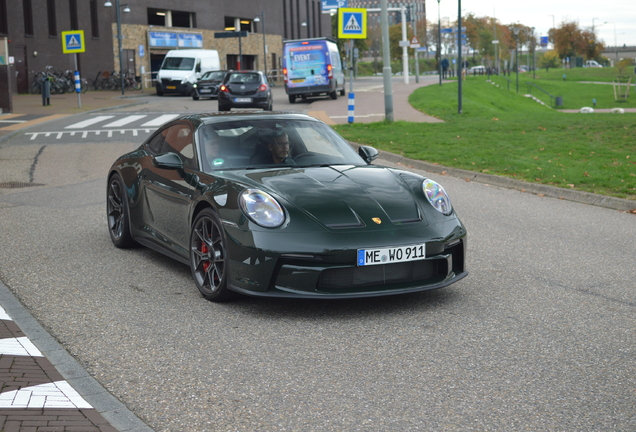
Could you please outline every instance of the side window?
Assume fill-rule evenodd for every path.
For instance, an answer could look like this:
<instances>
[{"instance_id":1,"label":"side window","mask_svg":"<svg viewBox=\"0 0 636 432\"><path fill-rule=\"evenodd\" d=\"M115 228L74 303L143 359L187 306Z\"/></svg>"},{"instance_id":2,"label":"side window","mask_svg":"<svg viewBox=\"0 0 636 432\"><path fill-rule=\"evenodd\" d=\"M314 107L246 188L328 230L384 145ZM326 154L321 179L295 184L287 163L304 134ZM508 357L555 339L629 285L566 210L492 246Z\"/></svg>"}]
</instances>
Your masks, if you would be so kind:
<instances>
[{"instance_id":1,"label":"side window","mask_svg":"<svg viewBox=\"0 0 636 432\"><path fill-rule=\"evenodd\" d=\"M167 129L167 132L163 152L175 152L180 156L186 168L195 168L194 157L194 146L192 128L187 124L176 124Z\"/></svg>"},{"instance_id":2,"label":"side window","mask_svg":"<svg viewBox=\"0 0 636 432\"><path fill-rule=\"evenodd\" d=\"M157 134L148 142L147 147L150 153L154 154L158 154L163 153L163 151L165 140L165 136L167 132L167 129L165 129Z\"/></svg>"}]
</instances>

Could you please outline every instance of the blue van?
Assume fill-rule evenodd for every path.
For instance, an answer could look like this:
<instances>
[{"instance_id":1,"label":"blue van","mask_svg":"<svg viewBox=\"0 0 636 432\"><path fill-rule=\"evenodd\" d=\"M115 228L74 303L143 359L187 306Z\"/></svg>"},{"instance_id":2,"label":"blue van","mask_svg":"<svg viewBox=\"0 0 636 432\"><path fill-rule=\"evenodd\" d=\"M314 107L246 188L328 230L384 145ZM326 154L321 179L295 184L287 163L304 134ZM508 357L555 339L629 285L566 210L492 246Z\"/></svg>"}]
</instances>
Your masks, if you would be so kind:
<instances>
[{"instance_id":1,"label":"blue van","mask_svg":"<svg viewBox=\"0 0 636 432\"><path fill-rule=\"evenodd\" d=\"M304 101L308 96L327 95L336 100L339 92L341 96L345 96L345 80L340 55L336 43L331 38L311 38L299 40L284 40L283 61L283 73L286 93L290 103L294 103L296 98L301 97Z\"/></svg>"}]
</instances>

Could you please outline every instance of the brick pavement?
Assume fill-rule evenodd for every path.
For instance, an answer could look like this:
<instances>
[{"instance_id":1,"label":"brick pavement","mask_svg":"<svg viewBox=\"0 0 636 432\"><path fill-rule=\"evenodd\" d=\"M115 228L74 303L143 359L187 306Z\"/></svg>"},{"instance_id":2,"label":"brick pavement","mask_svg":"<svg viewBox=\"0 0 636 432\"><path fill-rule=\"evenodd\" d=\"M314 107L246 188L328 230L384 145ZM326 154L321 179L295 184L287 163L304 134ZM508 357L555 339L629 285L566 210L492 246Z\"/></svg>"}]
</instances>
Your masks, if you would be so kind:
<instances>
[{"instance_id":1,"label":"brick pavement","mask_svg":"<svg viewBox=\"0 0 636 432\"><path fill-rule=\"evenodd\" d=\"M0 432L154 432L104 388L43 328L0 280Z\"/></svg>"},{"instance_id":2,"label":"brick pavement","mask_svg":"<svg viewBox=\"0 0 636 432\"><path fill-rule=\"evenodd\" d=\"M12 319L0 308L0 430L4 432L55 432L59 431L104 432L116 432L117 430L74 390L46 357L36 348Z\"/></svg>"}]
</instances>

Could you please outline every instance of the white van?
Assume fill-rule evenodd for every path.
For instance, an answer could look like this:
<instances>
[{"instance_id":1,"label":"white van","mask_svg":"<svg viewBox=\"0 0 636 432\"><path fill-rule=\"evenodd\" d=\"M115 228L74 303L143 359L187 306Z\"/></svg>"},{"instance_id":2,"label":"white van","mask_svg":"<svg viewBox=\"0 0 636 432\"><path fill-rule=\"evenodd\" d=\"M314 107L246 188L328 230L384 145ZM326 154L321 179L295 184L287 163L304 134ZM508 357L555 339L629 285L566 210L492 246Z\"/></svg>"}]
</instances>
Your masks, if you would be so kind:
<instances>
[{"instance_id":1,"label":"white van","mask_svg":"<svg viewBox=\"0 0 636 432\"><path fill-rule=\"evenodd\" d=\"M337 99L339 91L341 96L345 96L345 78L341 60L337 45L333 39L324 37L284 41L283 72L285 89L290 103L294 103L296 98L300 97L304 100L309 96L327 94L333 99Z\"/></svg>"},{"instance_id":2,"label":"white van","mask_svg":"<svg viewBox=\"0 0 636 432\"><path fill-rule=\"evenodd\" d=\"M585 64L585 67L597 68L601 68L604 67L597 62L598 61L593 60L587 60Z\"/></svg>"},{"instance_id":3,"label":"white van","mask_svg":"<svg viewBox=\"0 0 636 432\"><path fill-rule=\"evenodd\" d=\"M169 50L165 57L156 78L155 86L157 95L162 96L166 93L178 93L186 95L190 95L192 91L193 85L202 74L208 71L221 69L219 57L217 50L194 49L184 49L182 50Z\"/></svg>"}]
</instances>

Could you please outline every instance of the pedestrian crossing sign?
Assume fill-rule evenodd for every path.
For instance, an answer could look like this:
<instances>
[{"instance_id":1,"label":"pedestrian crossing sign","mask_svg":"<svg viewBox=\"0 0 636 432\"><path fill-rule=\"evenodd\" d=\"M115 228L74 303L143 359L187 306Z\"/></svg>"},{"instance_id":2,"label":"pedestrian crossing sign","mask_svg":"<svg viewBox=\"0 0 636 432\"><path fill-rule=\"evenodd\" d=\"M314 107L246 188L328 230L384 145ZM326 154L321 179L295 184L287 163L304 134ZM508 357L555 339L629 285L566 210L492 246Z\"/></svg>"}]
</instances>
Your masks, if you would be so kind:
<instances>
[{"instance_id":1,"label":"pedestrian crossing sign","mask_svg":"<svg viewBox=\"0 0 636 432\"><path fill-rule=\"evenodd\" d=\"M338 8L338 37L342 39L367 39L367 9L363 8Z\"/></svg>"},{"instance_id":2,"label":"pedestrian crossing sign","mask_svg":"<svg viewBox=\"0 0 636 432\"><path fill-rule=\"evenodd\" d=\"M63 53L80 53L85 52L84 34L84 30L74 30L72 31L68 31L62 32L62 43Z\"/></svg>"}]
</instances>

